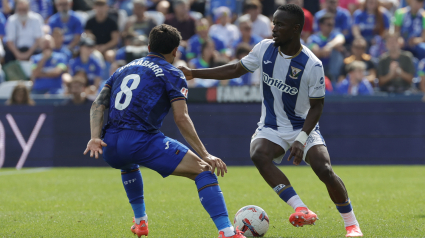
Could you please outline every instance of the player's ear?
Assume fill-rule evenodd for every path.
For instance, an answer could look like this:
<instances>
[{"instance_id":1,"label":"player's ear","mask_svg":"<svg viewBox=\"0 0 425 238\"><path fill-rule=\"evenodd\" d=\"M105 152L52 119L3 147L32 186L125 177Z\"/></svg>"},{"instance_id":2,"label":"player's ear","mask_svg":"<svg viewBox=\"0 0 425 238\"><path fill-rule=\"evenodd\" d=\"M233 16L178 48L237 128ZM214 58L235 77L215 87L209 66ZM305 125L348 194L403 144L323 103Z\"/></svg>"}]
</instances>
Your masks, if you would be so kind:
<instances>
[{"instance_id":1,"label":"player's ear","mask_svg":"<svg viewBox=\"0 0 425 238\"><path fill-rule=\"evenodd\" d=\"M177 46L172 52L172 56L175 57L177 56L177 52L178 48Z\"/></svg>"},{"instance_id":2,"label":"player's ear","mask_svg":"<svg viewBox=\"0 0 425 238\"><path fill-rule=\"evenodd\" d=\"M148 51L151 52L151 48L149 44L148 47Z\"/></svg>"}]
</instances>

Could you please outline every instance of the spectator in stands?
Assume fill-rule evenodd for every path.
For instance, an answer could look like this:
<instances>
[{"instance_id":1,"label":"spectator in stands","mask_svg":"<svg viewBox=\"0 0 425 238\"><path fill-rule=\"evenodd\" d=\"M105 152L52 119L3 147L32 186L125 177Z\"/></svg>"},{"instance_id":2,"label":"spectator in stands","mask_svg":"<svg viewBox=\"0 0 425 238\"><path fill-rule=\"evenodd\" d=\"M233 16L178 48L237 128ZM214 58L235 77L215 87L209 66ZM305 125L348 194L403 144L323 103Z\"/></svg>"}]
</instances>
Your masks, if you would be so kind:
<instances>
[{"instance_id":1,"label":"spectator in stands","mask_svg":"<svg viewBox=\"0 0 425 238\"><path fill-rule=\"evenodd\" d=\"M147 8L146 5L147 4L146 0L133 0L133 15L128 18L125 28L125 32L132 32L136 33L140 35L148 36L150 32L157 24L157 22L151 17L145 14Z\"/></svg>"},{"instance_id":2,"label":"spectator in stands","mask_svg":"<svg viewBox=\"0 0 425 238\"><path fill-rule=\"evenodd\" d=\"M272 33L271 29L270 24L271 23L269 18L261 14L262 8L262 6L259 0L248 0L245 4L244 9L246 14L242 16L239 18L239 22L241 21L245 21L246 19L250 19L252 23L252 33L263 38L271 38Z\"/></svg>"},{"instance_id":3,"label":"spectator in stands","mask_svg":"<svg viewBox=\"0 0 425 238\"><path fill-rule=\"evenodd\" d=\"M340 7L348 10L349 11L351 15L357 10L359 6L359 2L364 1L362 0L339 0L339 5Z\"/></svg>"},{"instance_id":4,"label":"spectator in stands","mask_svg":"<svg viewBox=\"0 0 425 238\"><path fill-rule=\"evenodd\" d=\"M119 48L116 52L115 56L115 60L126 60L126 47L132 45L135 38L137 37L135 33L133 32L124 32L123 35L122 39L123 47Z\"/></svg>"},{"instance_id":5,"label":"spectator in stands","mask_svg":"<svg viewBox=\"0 0 425 238\"><path fill-rule=\"evenodd\" d=\"M395 32L400 34L403 38L405 44L403 49L412 52L414 56L420 59L425 58L425 44L424 40L425 34L425 15L423 7L424 3L424 0L409 0L409 7L402 8L397 10L394 17Z\"/></svg>"},{"instance_id":6,"label":"spectator in stands","mask_svg":"<svg viewBox=\"0 0 425 238\"><path fill-rule=\"evenodd\" d=\"M88 82L86 73L83 71L78 71L73 77L72 81L70 82L68 91L69 93L72 97L71 99L67 101L65 105L91 105L92 101L87 98L86 87Z\"/></svg>"},{"instance_id":7,"label":"spectator in stands","mask_svg":"<svg viewBox=\"0 0 425 238\"><path fill-rule=\"evenodd\" d=\"M67 47L72 50L79 42L81 34L83 33L83 29L81 21L75 12L71 10L72 4L72 0L55 0L56 8L58 12L49 18L48 23L51 29L58 28L62 29L64 42L62 43Z\"/></svg>"},{"instance_id":8,"label":"spectator in stands","mask_svg":"<svg viewBox=\"0 0 425 238\"><path fill-rule=\"evenodd\" d=\"M147 36L141 35L137 36L133 35L129 35L129 36L126 41L126 46L123 47L118 50L116 56L115 55L115 60L124 60L128 63L136 59L142 58L147 56L149 52L147 44L148 40ZM114 61L110 61L111 63Z\"/></svg>"},{"instance_id":9,"label":"spectator in stands","mask_svg":"<svg viewBox=\"0 0 425 238\"><path fill-rule=\"evenodd\" d=\"M345 44L345 39L343 35L338 31L334 29L335 24L334 15L327 13L319 18L319 25L320 31L310 36L307 44L314 54L322 61L324 69L325 75L329 77L332 81L336 81L343 61L343 57L341 53L344 42Z\"/></svg>"},{"instance_id":10,"label":"spectator in stands","mask_svg":"<svg viewBox=\"0 0 425 238\"><path fill-rule=\"evenodd\" d=\"M423 92L425 92L425 58L421 60L418 64L417 73L418 71L418 76L419 76L421 80L419 85L419 89Z\"/></svg>"},{"instance_id":11,"label":"spectator in stands","mask_svg":"<svg viewBox=\"0 0 425 238\"><path fill-rule=\"evenodd\" d=\"M400 93L408 90L411 86L412 81L415 71L412 54L410 52L401 50L401 45L403 44L403 40L399 36L398 34L389 34L386 41L388 52L381 56L377 69L377 72L379 80L379 85L382 91Z\"/></svg>"},{"instance_id":12,"label":"spectator in stands","mask_svg":"<svg viewBox=\"0 0 425 238\"><path fill-rule=\"evenodd\" d=\"M385 8L380 6L379 0L366 0L365 3L361 9L356 10L353 17L354 21L352 31L354 38L364 38L367 42L370 47L373 43L372 40L377 36L384 38L388 32L390 25L390 17L388 12Z\"/></svg>"},{"instance_id":13,"label":"spectator in stands","mask_svg":"<svg viewBox=\"0 0 425 238\"><path fill-rule=\"evenodd\" d=\"M356 61L360 61L364 62L366 66L365 75L369 82L374 83L374 82L376 78L376 69L375 65L372 60L370 55L366 54L367 43L366 43L365 39L361 38L358 38L353 41L351 48L352 55L344 59L343 65L342 65L340 74L338 82L346 78L348 73L346 70L348 65L353 62Z\"/></svg>"},{"instance_id":14,"label":"spectator in stands","mask_svg":"<svg viewBox=\"0 0 425 238\"><path fill-rule=\"evenodd\" d=\"M218 57L218 53L215 50L214 41L207 39L202 45L201 55L189 61L189 67L193 69L199 69L212 67L212 64L213 66L215 61ZM210 87L215 86L218 84L217 80L209 79L194 79L193 82L188 82L190 87Z\"/></svg>"},{"instance_id":15,"label":"spectator in stands","mask_svg":"<svg viewBox=\"0 0 425 238\"><path fill-rule=\"evenodd\" d=\"M170 14L166 19L164 23L172 26L178 29L178 30L181 34L183 42L184 41L186 41L195 34L195 19L189 15L190 8L188 0L177 0L174 2L173 11L174 9L174 14Z\"/></svg>"},{"instance_id":16,"label":"spectator in stands","mask_svg":"<svg viewBox=\"0 0 425 238\"><path fill-rule=\"evenodd\" d=\"M212 36L216 37L222 41L224 42L226 48L232 49L231 48L236 40L238 40L239 36L239 32L238 28L234 25L230 23L230 13L231 15L229 8L223 6L218 8L215 11L215 16L217 19L218 23L211 26L209 30L209 35Z\"/></svg>"},{"instance_id":17,"label":"spectator in stands","mask_svg":"<svg viewBox=\"0 0 425 238\"><path fill-rule=\"evenodd\" d=\"M239 44L242 43L246 43L252 48L261 41L263 41L261 37L254 34L253 35L252 28L252 23L250 19L246 18L239 21L239 28L241 35L241 36L238 40L237 39L233 45L232 49L236 49Z\"/></svg>"},{"instance_id":18,"label":"spectator in stands","mask_svg":"<svg viewBox=\"0 0 425 238\"><path fill-rule=\"evenodd\" d=\"M249 53L252 49L252 45L251 47L248 43L241 42L243 43L238 44L238 45L235 51L235 56L236 58L232 61L229 63L237 63L244 57L249 54ZM234 79L232 79L232 84L235 82L239 82L241 86L242 85L248 85L257 84L258 82L257 81L259 80L255 80L257 76L259 78L257 74L258 70L253 73L247 73L238 78ZM220 80L220 84L223 81L225 80Z\"/></svg>"},{"instance_id":19,"label":"spectator in stands","mask_svg":"<svg viewBox=\"0 0 425 238\"><path fill-rule=\"evenodd\" d=\"M95 16L94 16L88 20L85 27L85 31L91 33L95 36L96 40L96 49L103 53L110 49L111 49L117 46L119 39L119 34L117 22L116 20L108 15L108 10L109 8L105 0L95 0L94 5Z\"/></svg>"},{"instance_id":20,"label":"spectator in stands","mask_svg":"<svg viewBox=\"0 0 425 238\"><path fill-rule=\"evenodd\" d=\"M0 1L0 12L4 14L5 15L9 15L13 10L15 5L15 1L13 0L4 0Z\"/></svg>"},{"instance_id":21,"label":"spectator in stands","mask_svg":"<svg viewBox=\"0 0 425 238\"><path fill-rule=\"evenodd\" d=\"M13 60L28 60L36 51L40 43L43 33L42 26L43 28L43 21L40 15L36 13L29 11L29 0L17 0L15 14L9 17L6 24L6 39L5 39L7 47L6 52L6 57L5 59L6 63Z\"/></svg>"},{"instance_id":22,"label":"spectator in stands","mask_svg":"<svg viewBox=\"0 0 425 238\"><path fill-rule=\"evenodd\" d=\"M319 11L315 14L314 19L315 21L314 26L314 30L315 32L320 31L318 22L326 13L330 13L334 15L335 23L335 29L343 34L346 40L348 40L351 36L351 16L348 10L345 9L338 6L339 2L339 0L327 0L325 1L326 5L326 8Z\"/></svg>"},{"instance_id":23,"label":"spectator in stands","mask_svg":"<svg viewBox=\"0 0 425 238\"><path fill-rule=\"evenodd\" d=\"M286 3L289 4L295 4L299 6L303 9L305 18L305 20L303 28L301 35L301 39L303 39L303 41L307 41L309 36L313 33L313 25L314 19L312 14L307 9L303 8L304 2L304 0L287 0Z\"/></svg>"},{"instance_id":24,"label":"spectator in stands","mask_svg":"<svg viewBox=\"0 0 425 238\"><path fill-rule=\"evenodd\" d=\"M61 77L64 72L66 72L67 68L64 55L61 53L53 52L54 46L54 42L53 38L49 35L45 35L42 44L42 53L35 55L31 57L32 67L31 79L33 82L32 94L60 94L63 92L62 87L62 81Z\"/></svg>"},{"instance_id":25,"label":"spectator in stands","mask_svg":"<svg viewBox=\"0 0 425 238\"><path fill-rule=\"evenodd\" d=\"M365 69L366 71L366 66L364 62L360 61L353 61L352 63L348 64L346 69L348 73L346 78L342 81L338 83L336 87L335 92L339 94L356 96L357 95L371 95L374 93L373 88L369 81L364 77Z\"/></svg>"},{"instance_id":26,"label":"spectator in stands","mask_svg":"<svg viewBox=\"0 0 425 238\"><path fill-rule=\"evenodd\" d=\"M12 92L11 97L6 101L6 105L31 105L31 106L35 105L35 103L31 98L29 90L23 83L18 83L14 88Z\"/></svg>"},{"instance_id":27,"label":"spectator in stands","mask_svg":"<svg viewBox=\"0 0 425 238\"><path fill-rule=\"evenodd\" d=\"M0 12L0 40L3 41L3 39L6 33L5 32L6 22L7 22L6 18L3 13Z\"/></svg>"},{"instance_id":28,"label":"spectator in stands","mask_svg":"<svg viewBox=\"0 0 425 238\"><path fill-rule=\"evenodd\" d=\"M31 0L30 3L30 10L32 11L40 14L44 20L46 20L52 15L54 10L53 7L53 0Z\"/></svg>"},{"instance_id":29,"label":"spectator in stands","mask_svg":"<svg viewBox=\"0 0 425 238\"><path fill-rule=\"evenodd\" d=\"M202 44L207 40L210 39L214 41L215 49L219 52L223 54L226 54L228 50L225 46L223 41L218 38L215 36L209 36L208 33L209 27L209 23L207 19L203 18L196 22L196 32L198 33L193 36L187 41L186 58L188 60L198 57L201 53Z\"/></svg>"},{"instance_id":30,"label":"spectator in stands","mask_svg":"<svg viewBox=\"0 0 425 238\"><path fill-rule=\"evenodd\" d=\"M233 1L225 0L206 0L204 6L205 4L205 15L209 21L209 22L214 23L217 19L214 13L214 11L218 8L223 6L229 8L232 14L231 18L233 23L233 21L241 14L243 0L231 0Z\"/></svg>"},{"instance_id":31,"label":"spectator in stands","mask_svg":"<svg viewBox=\"0 0 425 238\"><path fill-rule=\"evenodd\" d=\"M68 66L69 61L72 57L72 53L69 49L69 48L64 45L63 44L63 30L60 28L53 28L52 31L52 36L55 44L54 44L55 46L53 50L54 52L61 53L65 56L65 61Z\"/></svg>"},{"instance_id":32,"label":"spectator in stands","mask_svg":"<svg viewBox=\"0 0 425 238\"><path fill-rule=\"evenodd\" d=\"M93 53L95 45L95 42L91 38L83 36L80 41L80 49L79 56L71 60L69 64L70 72L71 76L75 76L78 71L85 71L87 75L89 85L94 85L95 89L91 92L96 93L101 81L102 73L102 67L98 60L95 57Z\"/></svg>"}]
</instances>

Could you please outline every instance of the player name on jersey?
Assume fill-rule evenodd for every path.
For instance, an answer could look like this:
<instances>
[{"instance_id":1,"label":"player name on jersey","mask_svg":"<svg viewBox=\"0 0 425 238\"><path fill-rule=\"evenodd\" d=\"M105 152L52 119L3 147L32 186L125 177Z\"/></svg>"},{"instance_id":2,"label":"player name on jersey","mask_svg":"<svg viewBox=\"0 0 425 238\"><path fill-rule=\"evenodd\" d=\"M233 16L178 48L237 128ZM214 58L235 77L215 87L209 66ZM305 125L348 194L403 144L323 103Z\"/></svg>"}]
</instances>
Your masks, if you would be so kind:
<instances>
[{"instance_id":1,"label":"player name on jersey","mask_svg":"<svg viewBox=\"0 0 425 238\"><path fill-rule=\"evenodd\" d=\"M164 76L162 68L161 68L156 64L147 60L136 60L132 62L121 68L120 68L119 72L120 72L124 69L131 66L135 66L138 65L150 68L155 74L156 77Z\"/></svg>"}]
</instances>

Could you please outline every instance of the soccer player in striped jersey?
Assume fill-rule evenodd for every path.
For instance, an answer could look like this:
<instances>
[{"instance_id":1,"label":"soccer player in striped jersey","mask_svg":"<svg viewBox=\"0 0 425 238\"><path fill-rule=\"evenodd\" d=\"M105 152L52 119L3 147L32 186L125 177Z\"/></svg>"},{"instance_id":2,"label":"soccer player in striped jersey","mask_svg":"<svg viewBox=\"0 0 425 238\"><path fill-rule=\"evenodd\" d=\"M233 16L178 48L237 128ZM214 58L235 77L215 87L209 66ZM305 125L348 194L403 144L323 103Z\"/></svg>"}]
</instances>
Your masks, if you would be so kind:
<instances>
[{"instance_id":1,"label":"soccer player in striped jersey","mask_svg":"<svg viewBox=\"0 0 425 238\"><path fill-rule=\"evenodd\" d=\"M323 67L321 62L307 47L300 44L300 36L304 22L303 9L293 4L288 4L279 7L273 17L273 40L264 40L257 44L249 54L237 63L209 69L189 69L185 67L180 67L187 79L196 78L206 78L225 79L236 78L248 72L252 72L259 68L262 72L262 112L258 127L251 140L251 158L265 180L284 201L294 208L295 212L290 216L289 221L295 226L312 225L317 219L317 215L308 209L297 194L284 173L275 166L272 161L280 163L288 149L290 152L288 160L294 159L293 163L298 166L302 160L309 164L321 181L325 183L330 196L344 220L347 233L346 237L363 236L353 211L350 200L343 182L334 172L331 166L330 158L323 138L320 133L318 123L324 104L325 88Z\"/></svg>"}]
</instances>

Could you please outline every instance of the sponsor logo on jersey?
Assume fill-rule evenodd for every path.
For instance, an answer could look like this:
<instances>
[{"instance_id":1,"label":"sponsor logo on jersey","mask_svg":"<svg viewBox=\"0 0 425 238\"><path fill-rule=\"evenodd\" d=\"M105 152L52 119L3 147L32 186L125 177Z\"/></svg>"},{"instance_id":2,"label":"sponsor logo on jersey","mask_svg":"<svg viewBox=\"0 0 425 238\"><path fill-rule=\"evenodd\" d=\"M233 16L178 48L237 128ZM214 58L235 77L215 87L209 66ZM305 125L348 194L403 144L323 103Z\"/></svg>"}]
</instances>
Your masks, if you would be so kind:
<instances>
[{"instance_id":1,"label":"sponsor logo on jersey","mask_svg":"<svg viewBox=\"0 0 425 238\"><path fill-rule=\"evenodd\" d=\"M182 86L181 92L184 96L185 97L187 98L188 90L187 88L183 87Z\"/></svg>"},{"instance_id":2,"label":"sponsor logo on jersey","mask_svg":"<svg viewBox=\"0 0 425 238\"><path fill-rule=\"evenodd\" d=\"M293 79L298 79L298 76L302 70L295 67L291 66L291 71L289 77L291 77Z\"/></svg>"},{"instance_id":3,"label":"sponsor logo on jersey","mask_svg":"<svg viewBox=\"0 0 425 238\"><path fill-rule=\"evenodd\" d=\"M272 78L266 73L263 72L263 82L270 86L276 87L279 90L285 93L287 93L291 95L295 95L298 93L298 89L296 87L292 87L284 83L286 82L283 81L278 79ZM301 70L298 72L299 73Z\"/></svg>"}]
</instances>

